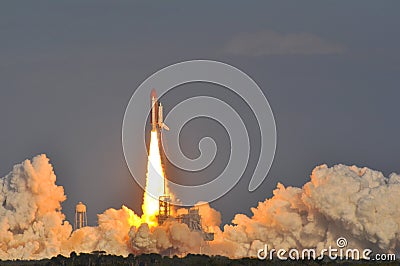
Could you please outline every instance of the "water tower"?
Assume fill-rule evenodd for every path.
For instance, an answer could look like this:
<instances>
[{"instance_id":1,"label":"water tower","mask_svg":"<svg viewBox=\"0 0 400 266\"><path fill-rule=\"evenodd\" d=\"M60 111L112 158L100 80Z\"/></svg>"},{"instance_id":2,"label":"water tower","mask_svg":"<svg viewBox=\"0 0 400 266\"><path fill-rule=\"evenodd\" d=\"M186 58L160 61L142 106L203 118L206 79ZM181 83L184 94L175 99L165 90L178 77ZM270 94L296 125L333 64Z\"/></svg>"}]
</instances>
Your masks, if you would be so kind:
<instances>
[{"instance_id":1,"label":"water tower","mask_svg":"<svg viewBox=\"0 0 400 266\"><path fill-rule=\"evenodd\" d=\"M87 226L87 221L86 206L81 202L79 202L76 206L75 217L74 230L80 229L81 228Z\"/></svg>"}]
</instances>

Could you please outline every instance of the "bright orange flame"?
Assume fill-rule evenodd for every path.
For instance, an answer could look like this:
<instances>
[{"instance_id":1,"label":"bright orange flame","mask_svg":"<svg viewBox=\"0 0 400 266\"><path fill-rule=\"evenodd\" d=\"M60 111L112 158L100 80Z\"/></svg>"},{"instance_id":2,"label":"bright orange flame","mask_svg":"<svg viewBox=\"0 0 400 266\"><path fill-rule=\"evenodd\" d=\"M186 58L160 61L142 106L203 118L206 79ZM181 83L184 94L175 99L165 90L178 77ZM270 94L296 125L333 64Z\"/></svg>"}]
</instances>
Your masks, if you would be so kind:
<instances>
[{"instance_id":1,"label":"bright orange flame","mask_svg":"<svg viewBox=\"0 0 400 266\"><path fill-rule=\"evenodd\" d=\"M154 227L158 225L156 217L158 215L159 207L159 197L163 195L168 192L165 182L165 176L163 166L162 166L158 135L157 131L151 131L150 146L147 166L146 183L142 208L143 214L140 218L132 212L129 218L129 225L138 227L143 223L147 223L150 227Z\"/></svg>"},{"instance_id":2,"label":"bright orange flame","mask_svg":"<svg viewBox=\"0 0 400 266\"><path fill-rule=\"evenodd\" d=\"M156 215L158 214L159 206L159 202L158 198L164 194L165 182L165 177L161 159L158 136L157 130L151 132L150 146L148 160L147 171L146 186L144 196L144 201L142 206L144 222L148 223L150 227L151 226L157 226Z\"/></svg>"}]
</instances>

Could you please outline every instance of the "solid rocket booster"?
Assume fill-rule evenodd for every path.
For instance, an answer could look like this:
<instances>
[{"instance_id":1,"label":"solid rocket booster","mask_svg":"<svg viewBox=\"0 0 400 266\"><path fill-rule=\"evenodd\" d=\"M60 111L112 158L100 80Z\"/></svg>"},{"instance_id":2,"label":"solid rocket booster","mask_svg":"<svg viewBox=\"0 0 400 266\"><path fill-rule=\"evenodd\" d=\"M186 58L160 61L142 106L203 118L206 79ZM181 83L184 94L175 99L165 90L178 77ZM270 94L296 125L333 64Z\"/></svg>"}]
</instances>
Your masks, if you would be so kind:
<instances>
[{"instance_id":1,"label":"solid rocket booster","mask_svg":"<svg viewBox=\"0 0 400 266\"><path fill-rule=\"evenodd\" d=\"M151 117L152 131L154 131L158 128L157 127L161 130L162 129L169 130L168 126L164 124L163 119L163 108L162 104L158 102L157 95L155 89L153 89L151 93L151 107L152 105L151 112Z\"/></svg>"}]
</instances>

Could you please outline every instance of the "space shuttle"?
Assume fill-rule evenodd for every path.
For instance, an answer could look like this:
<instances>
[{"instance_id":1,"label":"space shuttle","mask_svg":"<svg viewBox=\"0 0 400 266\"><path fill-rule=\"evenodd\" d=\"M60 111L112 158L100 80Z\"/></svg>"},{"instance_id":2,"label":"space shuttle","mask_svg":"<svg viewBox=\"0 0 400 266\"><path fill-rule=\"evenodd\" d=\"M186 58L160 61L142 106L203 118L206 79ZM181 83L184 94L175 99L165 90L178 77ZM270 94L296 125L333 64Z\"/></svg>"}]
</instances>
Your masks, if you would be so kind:
<instances>
[{"instance_id":1,"label":"space shuttle","mask_svg":"<svg viewBox=\"0 0 400 266\"><path fill-rule=\"evenodd\" d=\"M158 127L161 131L161 129L169 130L168 126L164 124L163 119L163 108L162 104L158 102L157 95L155 90L154 88L151 92L151 117L152 131L155 131Z\"/></svg>"}]
</instances>

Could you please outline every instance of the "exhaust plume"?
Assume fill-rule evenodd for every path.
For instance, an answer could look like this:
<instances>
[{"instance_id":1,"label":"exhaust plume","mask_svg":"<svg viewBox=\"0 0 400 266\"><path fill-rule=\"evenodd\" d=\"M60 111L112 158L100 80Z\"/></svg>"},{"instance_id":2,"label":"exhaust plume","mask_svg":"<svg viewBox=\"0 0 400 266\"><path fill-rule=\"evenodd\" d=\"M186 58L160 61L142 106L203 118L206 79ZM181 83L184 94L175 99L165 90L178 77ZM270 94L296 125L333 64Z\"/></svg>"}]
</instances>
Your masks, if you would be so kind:
<instances>
[{"instance_id":1,"label":"exhaust plume","mask_svg":"<svg viewBox=\"0 0 400 266\"><path fill-rule=\"evenodd\" d=\"M151 131L151 133L149 152L147 169L146 180L146 185L142 207L143 215L142 217L143 221L152 226L157 226L156 215L158 214L159 204L158 198L168 191L165 182L165 176L163 166L161 160L161 156L160 152L158 135L157 130Z\"/></svg>"},{"instance_id":2,"label":"exhaust plume","mask_svg":"<svg viewBox=\"0 0 400 266\"><path fill-rule=\"evenodd\" d=\"M198 207L202 218L202 226L215 234L215 239L206 246L199 232L193 232L184 224L173 221L167 221L161 226L150 226L131 210L123 205L120 210L110 209L98 215L98 226L82 228L72 232L72 228L61 211L61 204L66 198L62 187L55 184L56 178L48 158L44 154L14 166L13 170L0 180L0 259L36 259L52 257L61 254L67 256L72 252L87 252L102 250L110 254L123 255L155 252L167 255L190 253L216 254L236 258L256 255L257 250L267 244L269 248L299 249L312 248L320 250L330 245L334 247L337 237L346 237L349 248L369 248L375 252L388 252L399 253L400 237L400 175L392 174L387 178L381 172L353 166L337 165L329 168L325 165L318 166L313 170L310 181L301 188L288 187L278 184L273 196L252 209L253 214L250 218L242 214L237 214L230 225L226 225L220 230L221 214L206 203L199 203ZM177 213L186 211L181 209Z\"/></svg>"},{"instance_id":3,"label":"exhaust plume","mask_svg":"<svg viewBox=\"0 0 400 266\"><path fill-rule=\"evenodd\" d=\"M400 242L400 216L398 212L400 208L400 175L392 174L387 178L380 172L369 169L352 166L339 165L329 168L325 164L315 168L312 173L310 182L306 183L303 188L285 187L279 183L272 198L259 203L257 208L252 208L253 216L250 218L242 214L237 214L231 223L235 225L225 225L223 233L212 242L213 254L220 254L232 257L255 256L258 249L263 248L266 243L270 249L287 249L296 248L300 250L307 248L314 248L319 251L329 246L336 247L336 240L340 237L345 237L349 243L348 248L369 248L375 252L393 252L398 254Z\"/></svg>"},{"instance_id":4,"label":"exhaust plume","mask_svg":"<svg viewBox=\"0 0 400 266\"><path fill-rule=\"evenodd\" d=\"M23 163L15 165L10 173L4 177L0 179L0 185L1 189L0 198L0 259L13 259L17 258L30 259L39 259L45 257L49 257L62 252L62 248L69 237L72 230L71 225L65 220L65 216L61 211L61 203L66 199L63 187L55 185L56 178L53 169L45 155L40 155L35 157L32 161L26 160Z\"/></svg>"}]
</instances>

